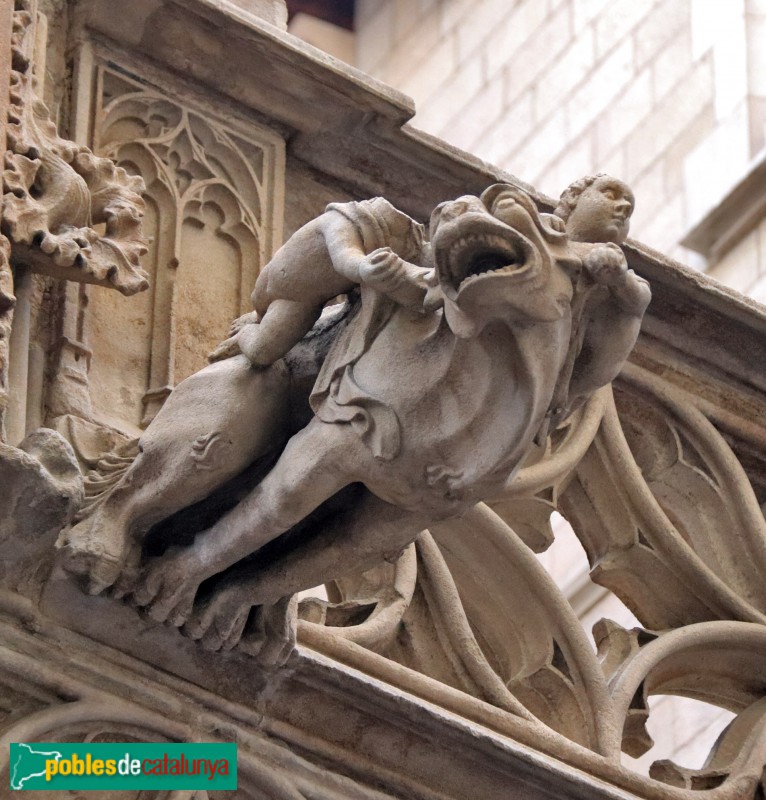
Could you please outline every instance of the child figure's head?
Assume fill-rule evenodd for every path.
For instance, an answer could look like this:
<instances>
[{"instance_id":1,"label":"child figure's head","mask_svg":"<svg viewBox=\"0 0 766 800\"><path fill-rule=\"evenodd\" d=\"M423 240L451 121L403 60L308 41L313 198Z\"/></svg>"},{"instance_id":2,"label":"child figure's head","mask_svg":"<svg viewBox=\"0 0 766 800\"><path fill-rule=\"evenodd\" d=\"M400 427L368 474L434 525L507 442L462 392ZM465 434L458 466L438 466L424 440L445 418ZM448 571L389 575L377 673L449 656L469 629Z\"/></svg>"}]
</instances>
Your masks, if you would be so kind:
<instances>
[{"instance_id":1,"label":"child figure's head","mask_svg":"<svg viewBox=\"0 0 766 800\"><path fill-rule=\"evenodd\" d=\"M582 178L571 184L562 194L554 213L565 221L568 237L573 241L588 242L613 242L619 244L626 240L629 229L630 218L634 208L635 200L632 191L624 182L603 173Z\"/></svg>"}]
</instances>

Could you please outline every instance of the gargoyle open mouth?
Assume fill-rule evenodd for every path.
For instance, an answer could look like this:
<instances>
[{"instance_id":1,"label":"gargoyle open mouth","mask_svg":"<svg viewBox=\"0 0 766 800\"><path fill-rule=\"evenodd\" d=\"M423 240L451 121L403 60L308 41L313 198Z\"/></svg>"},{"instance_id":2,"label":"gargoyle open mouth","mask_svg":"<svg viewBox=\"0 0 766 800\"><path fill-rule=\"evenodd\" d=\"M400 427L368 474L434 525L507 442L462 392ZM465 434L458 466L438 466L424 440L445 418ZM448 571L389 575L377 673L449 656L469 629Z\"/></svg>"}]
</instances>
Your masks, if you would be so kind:
<instances>
[{"instance_id":1,"label":"gargoyle open mouth","mask_svg":"<svg viewBox=\"0 0 766 800\"><path fill-rule=\"evenodd\" d=\"M467 285L490 275L511 274L524 269L532 255L532 246L522 238L509 232L501 234L485 233L471 233L457 239L450 245L447 255L450 281L454 289L459 291Z\"/></svg>"}]
</instances>

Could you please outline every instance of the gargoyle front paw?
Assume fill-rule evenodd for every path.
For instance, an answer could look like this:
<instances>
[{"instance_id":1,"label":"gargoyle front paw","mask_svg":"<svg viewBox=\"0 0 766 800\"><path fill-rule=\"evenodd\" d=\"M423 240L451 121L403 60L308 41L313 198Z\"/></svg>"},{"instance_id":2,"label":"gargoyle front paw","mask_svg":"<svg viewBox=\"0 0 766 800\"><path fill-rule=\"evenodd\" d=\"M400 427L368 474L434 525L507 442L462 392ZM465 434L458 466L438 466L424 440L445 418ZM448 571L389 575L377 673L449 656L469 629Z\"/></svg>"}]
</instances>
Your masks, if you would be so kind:
<instances>
[{"instance_id":1,"label":"gargoyle front paw","mask_svg":"<svg viewBox=\"0 0 766 800\"><path fill-rule=\"evenodd\" d=\"M109 594L116 599L122 599L134 593L141 573L140 568L142 549L140 542L133 542L129 550L118 578L111 587Z\"/></svg>"},{"instance_id":2,"label":"gargoyle front paw","mask_svg":"<svg viewBox=\"0 0 766 800\"><path fill-rule=\"evenodd\" d=\"M240 587L222 589L196 608L184 626L183 633L193 639L199 640L205 650L229 650L238 644L242 636L249 617L252 605Z\"/></svg>"},{"instance_id":3,"label":"gargoyle front paw","mask_svg":"<svg viewBox=\"0 0 766 800\"><path fill-rule=\"evenodd\" d=\"M156 622L167 622L177 627L183 625L192 612L194 600L200 583L207 576L202 573L188 549L156 558L140 575L133 593L133 601L137 606L144 607L148 616Z\"/></svg>"}]
</instances>

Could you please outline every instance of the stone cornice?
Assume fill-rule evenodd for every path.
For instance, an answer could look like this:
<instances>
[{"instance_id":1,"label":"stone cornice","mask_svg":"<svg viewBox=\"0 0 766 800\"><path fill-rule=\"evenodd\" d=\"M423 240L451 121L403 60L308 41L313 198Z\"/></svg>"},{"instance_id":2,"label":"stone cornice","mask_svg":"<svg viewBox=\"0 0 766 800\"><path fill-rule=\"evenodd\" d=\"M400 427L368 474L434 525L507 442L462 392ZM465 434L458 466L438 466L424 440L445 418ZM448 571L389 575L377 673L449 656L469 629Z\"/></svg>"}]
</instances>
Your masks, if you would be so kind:
<instances>
[{"instance_id":1,"label":"stone cornice","mask_svg":"<svg viewBox=\"0 0 766 800\"><path fill-rule=\"evenodd\" d=\"M79 704L92 716L100 707L112 709L114 725L135 719L157 734L182 739L237 741L240 749L240 774L251 784L266 774L291 780L296 787L307 784L322 797L374 800L389 796L436 800L470 797L471 783L480 775L483 800L519 797L530 800L566 797L575 800L670 800L689 796L684 792L649 781L553 734L526 730L525 722L474 698L465 698L479 707L486 723L475 722L411 693L402 694L392 673L403 668L371 653L365 654L374 665L367 673L343 664L342 654L329 634L324 645L314 640L311 650L300 646L277 673L265 674L253 659L241 653L206 653L168 628L139 619L132 610L113 601L84 597L67 581L52 582L40 609L17 595L0 591L0 679L39 693L47 691L62 699L49 713L57 720ZM554 749L564 756L563 760L549 754Z\"/></svg>"}]
</instances>

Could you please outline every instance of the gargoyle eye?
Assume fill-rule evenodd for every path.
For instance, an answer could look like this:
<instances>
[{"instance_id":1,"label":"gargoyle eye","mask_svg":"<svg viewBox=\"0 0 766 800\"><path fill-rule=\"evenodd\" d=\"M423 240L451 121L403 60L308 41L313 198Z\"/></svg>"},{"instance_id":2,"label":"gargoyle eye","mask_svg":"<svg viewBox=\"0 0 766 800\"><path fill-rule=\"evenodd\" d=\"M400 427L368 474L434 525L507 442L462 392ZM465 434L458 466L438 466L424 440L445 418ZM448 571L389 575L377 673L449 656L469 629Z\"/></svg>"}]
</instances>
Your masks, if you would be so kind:
<instances>
[{"instance_id":1,"label":"gargoyle eye","mask_svg":"<svg viewBox=\"0 0 766 800\"><path fill-rule=\"evenodd\" d=\"M507 209L517 204L514 198L509 196L502 196L494 203L492 211Z\"/></svg>"}]
</instances>

